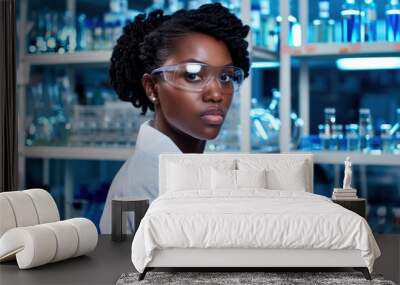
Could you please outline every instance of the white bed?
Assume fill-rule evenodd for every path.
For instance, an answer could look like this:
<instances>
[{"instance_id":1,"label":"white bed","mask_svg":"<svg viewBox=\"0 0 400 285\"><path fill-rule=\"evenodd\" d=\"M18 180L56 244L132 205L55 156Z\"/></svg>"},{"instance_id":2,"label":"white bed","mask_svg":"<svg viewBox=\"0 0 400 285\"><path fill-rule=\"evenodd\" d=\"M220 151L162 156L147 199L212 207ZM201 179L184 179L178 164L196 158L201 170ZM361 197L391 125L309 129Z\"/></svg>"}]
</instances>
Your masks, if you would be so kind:
<instances>
[{"instance_id":1,"label":"white bed","mask_svg":"<svg viewBox=\"0 0 400 285\"><path fill-rule=\"evenodd\" d=\"M156 267L284 267L352 267L361 269L366 278L370 278L374 260L381 254L367 222L361 217L321 196L312 194L313 164L311 155L259 154L162 154L159 161L159 181L160 197L153 202L141 223L132 243L132 261L137 270L142 273L140 279L144 278L146 271ZM233 174L235 186L229 184ZM258 184L266 182L264 186Z\"/></svg>"}]
</instances>

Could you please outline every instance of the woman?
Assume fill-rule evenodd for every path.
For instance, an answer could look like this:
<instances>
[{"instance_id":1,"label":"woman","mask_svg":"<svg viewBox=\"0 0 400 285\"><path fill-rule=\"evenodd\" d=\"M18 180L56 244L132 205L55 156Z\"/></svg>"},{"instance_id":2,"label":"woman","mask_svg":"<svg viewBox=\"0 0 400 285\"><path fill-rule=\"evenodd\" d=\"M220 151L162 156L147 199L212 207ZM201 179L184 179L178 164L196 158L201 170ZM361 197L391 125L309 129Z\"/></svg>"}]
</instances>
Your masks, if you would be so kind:
<instances>
[{"instance_id":1,"label":"woman","mask_svg":"<svg viewBox=\"0 0 400 285\"><path fill-rule=\"evenodd\" d=\"M163 153L203 153L207 140L215 138L218 134L231 103L233 95L249 72L248 43L244 40L250 29L220 4L208 4L194 10L180 10L171 15L166 15L160 10L150 13L147 18L142 14L137 16L133 23L126 26L113 51L110 70L111 83L120 99L131 102L134 107L141 108L143 115L149 109L155 112L154 119L143 123L139 131L133 156L127 160L115 177L109 191L100 224L101 233L111 233L111 202L114 197L134 196L147 198L152 200L158 196L158 154ZM133 219L130 214L128 230L132 231Z\"/></svg>"}]
</instances>

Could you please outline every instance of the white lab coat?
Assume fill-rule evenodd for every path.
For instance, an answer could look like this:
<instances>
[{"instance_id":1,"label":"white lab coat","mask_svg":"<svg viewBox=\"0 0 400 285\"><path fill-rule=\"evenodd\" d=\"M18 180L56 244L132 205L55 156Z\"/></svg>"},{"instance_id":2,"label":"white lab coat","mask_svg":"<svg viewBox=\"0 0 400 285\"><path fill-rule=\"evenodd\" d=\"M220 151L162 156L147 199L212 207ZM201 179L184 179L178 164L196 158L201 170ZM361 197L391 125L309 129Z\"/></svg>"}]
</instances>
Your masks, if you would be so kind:
<instances>
[{"instance_id":1,"label":"white lab coat","mask_svg":"<svg viewBox=\"0 0 400 285\"><path fill-rule=\"evenodd\" d=\"M182 153L180 150L170 138L150 125L150 121L146 121L140 127L137 138L134 153L123 165L114 178L108 193L102 216L100 222L100 230L102 234L111 234L111 202L114 197L126 197L130 196L148 198L150 202L158 196L158 158L160 153ZM127 232L132 233L134 226L134 215L128 213L128 219Z\"/></svg>"}]
</instances>

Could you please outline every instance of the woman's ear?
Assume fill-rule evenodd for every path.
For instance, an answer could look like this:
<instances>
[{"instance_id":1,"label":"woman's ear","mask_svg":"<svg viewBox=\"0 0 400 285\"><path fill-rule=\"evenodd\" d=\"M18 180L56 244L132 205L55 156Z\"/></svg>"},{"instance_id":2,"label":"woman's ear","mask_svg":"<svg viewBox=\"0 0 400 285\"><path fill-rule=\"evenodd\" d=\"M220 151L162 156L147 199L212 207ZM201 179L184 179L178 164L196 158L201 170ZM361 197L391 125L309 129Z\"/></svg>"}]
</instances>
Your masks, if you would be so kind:
<instances>
[{"instance_id":1,"label":"woman's ear","mask_svg":"<svg viewBox=\"0 0 400 285\"><path fill-rule=\"evenodd\" d=\"M152 103L155 104L158 102L158 94L156 86L157 83L151 75L147 73L145 73L142 77L142 78L141 82L147 96Z\"/></svg>"}]
</instances>

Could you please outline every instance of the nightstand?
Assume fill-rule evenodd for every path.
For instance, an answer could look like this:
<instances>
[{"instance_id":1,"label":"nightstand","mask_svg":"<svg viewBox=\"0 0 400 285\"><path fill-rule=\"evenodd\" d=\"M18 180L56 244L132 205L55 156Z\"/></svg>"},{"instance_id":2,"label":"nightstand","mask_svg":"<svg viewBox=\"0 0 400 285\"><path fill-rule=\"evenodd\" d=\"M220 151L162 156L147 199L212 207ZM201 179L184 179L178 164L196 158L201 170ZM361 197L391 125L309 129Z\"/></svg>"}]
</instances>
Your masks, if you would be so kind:
<instances>
[{"instance_id":1,"label":"nightstand","mask_svg":"<svg viewBox=\"0 0 400 285\"><path fill-rule=\"evenodd\" d=\"M122 241L126 239L126 220L127 216L123 213L133 211L135 215L135 224L134 235L137 230L139 226L141 220L144 216L149 206L149 200L144 198L130 197L126 197L122 198L114 198L112 201L112 241Z\"/></svg>"},{"instance_id":2,"label":"nightstand","mask_svg":"<svg viewBox=\"0 0 400 285\"><path fill-rule=\"evenodd\" d=\"M357 198L359 199L349 200L342 200L332 199L333 202L340 205L345 208L354 212L358 214L364 218L366 218L366 200L362 198Z\"/></svg>"}]
</instances>

